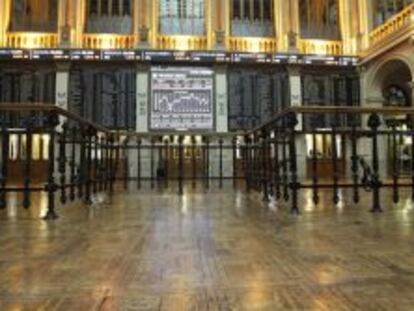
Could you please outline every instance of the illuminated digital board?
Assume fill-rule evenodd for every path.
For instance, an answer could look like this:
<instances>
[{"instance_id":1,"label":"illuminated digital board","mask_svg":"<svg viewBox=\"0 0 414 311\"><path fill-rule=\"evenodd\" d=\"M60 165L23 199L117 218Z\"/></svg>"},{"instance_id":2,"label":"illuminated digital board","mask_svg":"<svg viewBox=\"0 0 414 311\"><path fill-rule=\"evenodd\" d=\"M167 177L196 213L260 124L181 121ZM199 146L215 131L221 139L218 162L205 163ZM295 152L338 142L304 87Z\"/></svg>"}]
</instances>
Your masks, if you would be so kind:
<instances>
[{"instance_id":1,"label":"illuminated digital board","mask_svg":"<svg viewBox=\"0 0 414 311\"><path fill-rule=\"evenodd\" d=\"M212 130L214 125L213 117L214 77L214 71L209 68L187 67L153 67L151 70L151 109L150 128L153 130L168 130L183 131L206 130Z\"/></svg>"}]
</instances>

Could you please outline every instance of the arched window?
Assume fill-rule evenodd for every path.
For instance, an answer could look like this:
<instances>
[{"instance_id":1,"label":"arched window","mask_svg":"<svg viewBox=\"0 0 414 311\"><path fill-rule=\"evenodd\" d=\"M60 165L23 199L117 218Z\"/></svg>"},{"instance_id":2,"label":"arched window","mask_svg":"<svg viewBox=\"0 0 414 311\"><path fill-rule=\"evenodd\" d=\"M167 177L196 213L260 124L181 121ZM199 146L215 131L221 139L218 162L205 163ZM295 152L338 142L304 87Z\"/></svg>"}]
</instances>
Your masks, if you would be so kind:
<instances>
[{"instance_id":1,"label":"arched window","mask_svg":"<svg viewBox=\"0 0 414 311\"><path fill-rule=\"evenodd\" d=\"M12 13L10 25L11 31L23 31L46 32L57 32L57 22L58 0L12 0Z\"/></svg>"},{"instance_id":2,"label":"arched window","mask_svg":"<svg viewBox=\"0 0 414 311\"><path fill-rule=\"evenodd\" d=\"M338 0L299 0L300 19L301 27L301 38L328 39L332 40L340 38L339 19L339 7Z\"/></svg>"},{"instance_id":3,"label":"arched window","mask_svg":"<svg viewBox=\"0 0 414 311\"><path fill-rule=\"evenodd\" d=\"M274 35L273 10L272 0L232 0L231 13L231 32L233 36L265 37Z\"/></svg>"},{"instance_id":4,"label":"arched window","mask_svg":"<svg viewBox=\"0 0 414 311\"><path fill-rule=\"evenodd\" d=\"M160 3L160 33L172 35L205 35L205 13L204 0L162 0Z\"/></svg>"},{"instance_id":5,"label":"arched window","mask_svg":"<svg viewBox=\"0 0 414 311\"><path fill-rule=\"evenodd\" d=\"M87 15L86 32L93 33L132 33L132 0L88 0Z\"/></svg>"},{"instance_id":6,"label":"arched window","mask_svg":"<svg viewBox=\"0 0 414 311\"><path fill-rule=\"evenodd\" d=\"M391 17L399 12L409 5L413 3L413 0L370 0L373 1L373 11L374 17L373 15L374 27L379 26L387 21Z\"/></svg>"}]
</instances>

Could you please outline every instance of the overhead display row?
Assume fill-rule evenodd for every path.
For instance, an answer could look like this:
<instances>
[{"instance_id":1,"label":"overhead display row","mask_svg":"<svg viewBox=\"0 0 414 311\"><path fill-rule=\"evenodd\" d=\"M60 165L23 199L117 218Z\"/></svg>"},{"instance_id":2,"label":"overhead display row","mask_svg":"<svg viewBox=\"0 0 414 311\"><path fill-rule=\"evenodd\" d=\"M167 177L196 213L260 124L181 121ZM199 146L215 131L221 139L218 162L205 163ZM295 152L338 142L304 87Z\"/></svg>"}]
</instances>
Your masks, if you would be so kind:
<instances>
[{"instance_id":1,"label":"overhead display row","mask_svg":"<svg viewBox=\"0 0 414 311\"><path fill-rule=\"evenodd\" d=\"M331 66L356 66L358 62L358 57L317 55L254 53L246 53L215 51L173 51L141 50L97 50L75 49L34 49L30 50L22 49L0 49L0 60L20 59L43 60L66 60L75 61L79 60L92 61L132 61L155 62L192 62L201 63L205 62L218 63L253 63L276 64L326 65Z\"/></svg>"}]
</instances>

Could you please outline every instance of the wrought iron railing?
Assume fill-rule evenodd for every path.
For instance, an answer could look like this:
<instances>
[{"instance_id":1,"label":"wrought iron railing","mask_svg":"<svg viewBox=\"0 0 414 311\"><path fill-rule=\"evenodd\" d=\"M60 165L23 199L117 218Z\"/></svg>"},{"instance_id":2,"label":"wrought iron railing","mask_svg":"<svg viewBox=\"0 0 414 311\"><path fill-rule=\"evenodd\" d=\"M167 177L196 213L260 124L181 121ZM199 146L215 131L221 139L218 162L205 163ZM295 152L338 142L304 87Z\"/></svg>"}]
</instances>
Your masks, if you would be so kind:
<instances>
[{"instance_id":1,"label":"wrought iron railing","mask_svg":"<svg viewBox=\"0 0 414 311\"><path fill-rule=\"evenodd\" d=\"M7 208L7 193L23 193L23 208L30 208L32 194L36 192L47 193L48 201L46 219L56 219L57 194L61 205L79 199L90 205L94 195L104 191L112 194L116 182L120 182L125 190L137 190L146 187L153 189L171 189L182 195L186 187L208 189L212 187L224 188L229 182L235 187L243 186L248 190L262 193L264 201L288 202L292 212L299 213L301 190L311 190L314 204L319 204L321 191L332 191L332 203L337 204L344 199L341 195L342 190L351 191L354 204L360 202L362 192L368 192L372 199L372 212L382 211L381 194L385 189L391 190L394 203L400 202L403 189L409 189L414 199L414 109L397 108L321 107L294 107L281 112L265 124L249 132L223 134L207 133L160 133L142 134L108 130L55 106L40 104L0 104L0 209ZM40 154L46 168L43 176L34 176L35 154ZM48 136L42 145L43 151L35 150L38 136ZM9 167L18 160L21 165L12 172ZM12 142L17 136L20 145L16 147Z\"/></svg>"},{"instance_id":2,"label":"wrought iron railing","mask_svg":"<svg viewBox=\"0 0 414 311\"><path fill-rule=\"evenodd\" d=\"M7 205L6 194L11 193L23 193L23 199L22 206L27 209L31 206L31 195L36 192L46 192L48 197L48 204L45 219L53 219L57 218L55 207L55 194L60 191L60 202L64 204L75 199L83 199L85 203L91 203L91 195L99 190L112 189L115 178L114 153L114 136L106 130L83 119L74 114L54 106L45 104L0 104L0 113L1 160L0 169L0 209L5 209ZM43 159L47 169L42 176L33 176L32 171L34 164L33 157L35 145L35 138L39 135L48 137L47 143L42 146ZM11 172L9 168L12 160L21 162L21 175L16 171ZM17 148L13 147L13 138L20 142ZM99 154L104 155L99 158L93 155Z\"/></svg>"},{"instance_id":3,"label":"wrought iron railing","mask_svg":"<svg viewBox=\"0 0 414 311\"><path fill-rule=\"evenodd\" d=\"M268 123L256 129L246 137L248 154L246 158L246 180L248 189L255 189L261 191L266 202L273 196L275 200L291 200L291 210L295 213L299 213L298 194L301 189L311 189L314 204L319 204L320 190L329 190L333 191L332 202L337 205L341 199L339 194L341 189L352 189L353 203L359 203L361 190L372 192L372 212L382 211L380 196L382 189L391 189L394 202L399 203L401 196L401 189L410 188L414 198L414 124L413 119L414 109L382 108L369 108L301 107L289 109L278 115ZM331 163L327 176L323 177L319 168L322 164L321 155L316 149L318 135L329 136L332 143L325 159ZM305 135L312 142L313 148L312 152L302 150L298 153L298 145L303 148ZM330 116L329 123L321 122L321 115ZM297 170L299 166L309 165L307 172ZM337 144L338 138L342 139L342 144ZM346 170L340 169L343 162Z\"/></svg>"}]
</instances>

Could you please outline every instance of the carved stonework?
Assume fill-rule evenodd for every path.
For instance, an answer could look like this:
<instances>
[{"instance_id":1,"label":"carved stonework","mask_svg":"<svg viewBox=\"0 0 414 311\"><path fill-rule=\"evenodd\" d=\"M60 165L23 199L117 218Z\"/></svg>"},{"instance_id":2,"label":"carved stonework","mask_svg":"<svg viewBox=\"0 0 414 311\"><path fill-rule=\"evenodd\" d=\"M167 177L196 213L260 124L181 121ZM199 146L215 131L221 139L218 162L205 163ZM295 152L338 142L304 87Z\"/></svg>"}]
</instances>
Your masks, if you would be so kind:
<instances>
[{"instance_id":1,"label":"carved stonework","mask_svg":"<svg viewBox=\"0 0 414 311\"><path fill-rule=\"evenodd\" d=\"M288 36L288 49L291 50L297 50L297 40L298 34L296 32L292 31L290 31L287 36Z\"/></svg>"},{"instance_id":2,"label":"carved stonework","mask_svg":"<svg viewBox=\"0 0 414 311\"><path fill-rule=\"evenodd\" d=\"M216 44L219 48L220 47L224 46L225 40L225 32L222 30L216 30L215 33L216 40Z\"/></svg>"},{"instance_id":3,"label":"carved stonework","mask_svg":"<svg viewBox=\"0 0 414 311\"><path fill-rule=\"evenodd\" d=\"M139 29L139 38L141 43L148 43L149 37L149 29L146 25L142 25Z\"/></svg>"},{"instance_id":4,"label":"carved stonework","mask_svg":"<svg viewBox=\"0 0 414 311\"><path fill-rule=\"evenodd\" d=\"M71 37L71 27L68 25L64 25L66 26L62 26L60 32L60 44L64 46L66 46L70 45Z\"/></svg>"}]
</instances>

